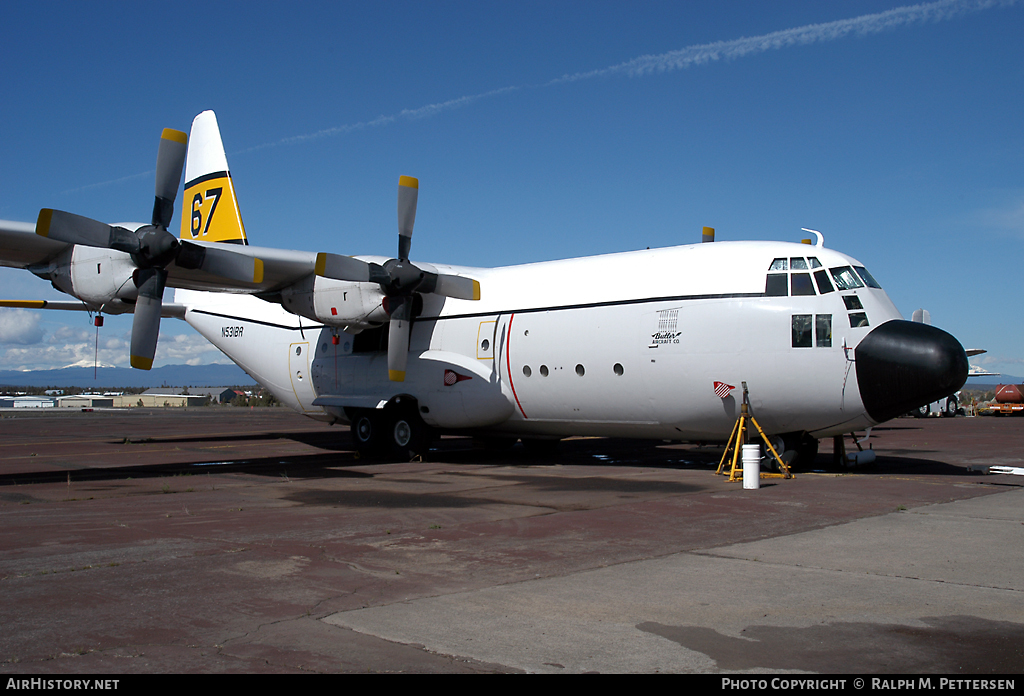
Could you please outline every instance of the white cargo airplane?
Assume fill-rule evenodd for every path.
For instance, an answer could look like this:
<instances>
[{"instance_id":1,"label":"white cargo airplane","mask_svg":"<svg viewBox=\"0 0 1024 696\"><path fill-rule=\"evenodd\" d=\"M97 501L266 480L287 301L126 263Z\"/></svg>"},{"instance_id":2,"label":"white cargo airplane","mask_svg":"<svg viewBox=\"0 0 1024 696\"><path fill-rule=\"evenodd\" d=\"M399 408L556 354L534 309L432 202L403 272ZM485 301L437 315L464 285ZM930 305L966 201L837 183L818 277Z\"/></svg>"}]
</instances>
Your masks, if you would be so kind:
<instances>
[{"instance_id":1,"label":"white cargo airplane","mask_svg":"<svg viewBox=\"0 0 1024 696\"><path fill-rule=\"evenodd\" d=\"M0 222L0 264L27 269L82 302L5 302L3 306L72 308L111 313L134 311L131 365L148 370L154 358L161 315L181 317L283 402L300 413L321 421L349 423L360 452L388 451L402 457L425 450L432 432L470 432L500 440L541 444L576 434L707 442L726 440L739 414L744 382L759 424L787 449L813 460L819 438L865 429L957 391L966 379L969 362L955 337L927 324L904 321L886 293L857 260L825 247L819 232L814 245L776 242L715 242L495 268L469 268L409 261L418 182L405 176L398 183L399 248L397 258L321 254L252 247L246 239L215 115L208 110L194 120L190 139L178 131L165 130L158 157L156 202L151 225L108 225L68 213L43 209L36 225ZM181 236L167 231L187 146ZM176 288L173 304L161 304L165 284Z\"/></svg>"}]
</instances>

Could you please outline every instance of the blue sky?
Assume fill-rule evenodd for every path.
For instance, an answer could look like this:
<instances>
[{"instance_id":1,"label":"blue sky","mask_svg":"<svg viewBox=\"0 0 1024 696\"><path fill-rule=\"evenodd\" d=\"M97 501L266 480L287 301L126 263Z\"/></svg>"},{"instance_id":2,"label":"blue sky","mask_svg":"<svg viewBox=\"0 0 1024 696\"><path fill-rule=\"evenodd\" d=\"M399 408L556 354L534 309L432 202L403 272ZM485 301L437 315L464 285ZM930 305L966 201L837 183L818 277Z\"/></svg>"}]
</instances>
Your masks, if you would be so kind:
<instances>
[{"instance_id":1,"label":"blue sky","mask_svg":"<svg viewBox=\"0 0 1024 696\"><path fill-rule=\"evenodd\" d=\"M1024 236L1024 2L772 2L764 1L243 3L32 3L13 0L0 10L0 123L0 219L33 221L42 206L62 209L112 222L149 219L158 137L164 126L187 130L196 113L212 108L218 115L248 235L252 244L349 254L396 253L395 196L399 174L421 179L413 257L427 261L489 266L697 242L703 225L715 226L718 239L801 239L801 226L822 230L827 244L865 262L906 318L919 306L966 345L990 350L973 363L1012 375L1024 372L1019 269ZM93 356L93 329L85 315L0 310L0 367L56 367ZM183 323L165 319L156 364L226 360ZM25 272L0 268L0 296L58 300L59 293ZM101 332L101 361L126 366L130 317L110 317Z\"/></svg>"}]
</instances>

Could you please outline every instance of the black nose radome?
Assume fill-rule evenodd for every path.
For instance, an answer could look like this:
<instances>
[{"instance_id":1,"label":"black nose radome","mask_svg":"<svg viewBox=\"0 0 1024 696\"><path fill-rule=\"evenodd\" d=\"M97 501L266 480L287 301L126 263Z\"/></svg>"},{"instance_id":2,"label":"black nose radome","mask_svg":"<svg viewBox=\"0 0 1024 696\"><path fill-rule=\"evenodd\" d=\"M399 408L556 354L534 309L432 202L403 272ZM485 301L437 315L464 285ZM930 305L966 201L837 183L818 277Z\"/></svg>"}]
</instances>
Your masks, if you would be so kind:
<instances>
[{"instance_id":1,"label":"black nose radome","mask_svg":"<svg viewBox=\"0 0 1024 696\"><path fill-rule=\"evenodd\" d=\"M949 333L925 324L893 319L872 330L855 349L856 370L862 401L870 417L877 422L885 421L952 394L963 386L968 376L968 361L962 345Z\"/></svg>"}]
</instances>

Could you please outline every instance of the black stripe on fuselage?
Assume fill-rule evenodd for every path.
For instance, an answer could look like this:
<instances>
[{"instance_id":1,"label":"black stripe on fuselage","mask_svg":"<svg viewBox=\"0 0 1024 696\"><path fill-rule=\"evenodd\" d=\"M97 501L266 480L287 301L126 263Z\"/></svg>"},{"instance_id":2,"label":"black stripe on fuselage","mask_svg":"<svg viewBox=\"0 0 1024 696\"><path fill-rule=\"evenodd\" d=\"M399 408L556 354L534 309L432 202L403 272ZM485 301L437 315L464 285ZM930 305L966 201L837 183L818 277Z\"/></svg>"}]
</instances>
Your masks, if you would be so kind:
<instances>
[{"instance_id":1,"label":"black stripe on fuselage","mask_svg":"<svg viewBox=\"0 0 1024 696\"><path fill-rule=\"evenodd\" d=\"M437 321L494 316L508 314L522 314L607 307L682 301L693 301L723 299L753 299L767 297L764 293L724 293L713 294L657 297L607 301L591 303L520 309L506 309L485 312L440 316L418 316L413 321ZM319 324L307 327L294 327L243 317L212 312L206 310L194 309L190 311L222 318L249 322L266 326L296 331L310 329L325 328L326 324Z\"/></svg>"},{"instance_id":2,"label":"black stripe on fuselage","mask_svg":"<svg viewBox=\"0 0 1024 696\"><path fill-rule=\"evenodd\" d=\"M254 319L247 317L225 314L198 309L191 309L188 311L196 313L235 321L244 322L275 328L293 331L298 331L313 330L325 328L324 324L318 324L307 326L299 326L293 327L265 321Z\"/></svg>"},{"instance_id":3,"label":"black stripe on fuselage","mask_svg":"<svg viewBox=\"0 0 1024 696\"><path fill-rule=\"evenodd\" d=\"M763 293L723 293L721 294L710 294L645 298L606 301L590 303L519 309L507 309L495 311L439 316L420 316L415 319L419 321L435 321L492 316L503 314L521 314L594 308L681 301L692 301L722 299L746 299L768 297Z\"/></svg>"}]
</instances>

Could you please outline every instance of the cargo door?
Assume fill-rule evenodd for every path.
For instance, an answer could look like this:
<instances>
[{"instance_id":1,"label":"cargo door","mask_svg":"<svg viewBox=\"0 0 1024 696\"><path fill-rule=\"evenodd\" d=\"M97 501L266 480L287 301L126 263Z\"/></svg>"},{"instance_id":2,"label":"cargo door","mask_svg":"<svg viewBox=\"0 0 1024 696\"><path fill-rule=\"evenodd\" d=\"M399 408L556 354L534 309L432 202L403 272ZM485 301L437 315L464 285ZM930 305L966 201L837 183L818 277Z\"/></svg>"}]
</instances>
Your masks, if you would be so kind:
<instances>
[{"instance_id":1,"label":"cargo door","mask_svg":"<svg viewBox=\"0 0 1024 696\"><path fill-rule=\"evenodd\" d=\"M300 406L304 412L321 410L311 404L316 397L312 382L310 371L310 345L307 341L289 344L289 375L293 391Z\"/></svg>"}]
</instances>

